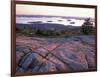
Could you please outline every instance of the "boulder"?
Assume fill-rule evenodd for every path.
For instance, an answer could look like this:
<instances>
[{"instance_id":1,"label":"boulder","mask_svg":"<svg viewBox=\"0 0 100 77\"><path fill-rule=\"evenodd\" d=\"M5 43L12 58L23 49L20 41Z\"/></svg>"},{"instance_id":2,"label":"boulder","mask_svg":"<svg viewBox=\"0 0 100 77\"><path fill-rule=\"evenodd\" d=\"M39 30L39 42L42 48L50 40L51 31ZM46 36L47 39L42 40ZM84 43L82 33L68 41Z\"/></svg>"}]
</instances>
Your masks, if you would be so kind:
<instances>
[{"instance_id":1,"label":"boulder","mask_svg":"<svg viewBox=\"0 0 100 77\"><path fill-rule=\"evenodd\" d=\"M18 66L16 68L16 72L18 73L22 73L26 71L22 68Z\"/></svg>"},{"instance_id":2,"label":"boulder","mask_svg":"<svg viewBox=\"0 0 100 77\"><path fill-rule=\"evenodd\" d=\"M22 52L16 51L16 64L20 63L19 62L25 54Z\"/></svg>"},{"instance_id":3,"label":"boulder","mask_svg":"<svg viewBox=\"0 0 100 77\"><path fill-rule=\"evenodd\" d=\"M40 68L39 71L40 72L44 72L42 73L47 72L56 72L55 64L54 64L51 62L45 59L43 59L43 63L42 63Z\"/></svg>"},{"instance_id":4,"label":"boulder","mask_svg":"<svg viewBox=\"0 0 100 77\"><path fill-rule=\"evenodd\" d=\"M64 64L66 63L64 63L55 56L51 54L49 54L48 58L47 56L48 61L49 61L55 64L56 71L61 72L65 71L69 72L70 70L70 68L66 65Z\"/></svg>"},{"instance_id":5,"label":"boulder","mask_svg":"<svg viewBox=\"0 0 100 77\"><path fill-rule=\"evenodd\" d=\"M38 48L33 51L33 52L37 53L44 57L49 53L46 49L42 48Z\"/></svg>"},{"instance_id":6,"label":"boulder","mask_svg":"<svg viewBox=\"0 0 100 77\"><path fill-rule=\"evenodd\" d=\"M42 57L40 56L36 53L29 52L29 53L25 55L21 61L20 60L19 66L24 67L22 68L26 69L32 65L34 62L35 65L34 66L38 64L39 62L40 60L41 62Z\"/></svg>"},{"instance_id":7,"label":"boulder","mask_svg":"<svg viewBox=\"0 0 100 77\"><path fill-rule=\"evenodd\" d=\"M54 54L57 58L63 62L73 71L78 71L87 70L88 69L88 65L86 60L85 57L84 53L79 50L76 45L78 44L73 44L66 42L68 43L66 43L58 48L51 53ZM76 47L75 48L75 46L76 46Z\"/></svg>"},{"instance_id":8,"label":"boulder","mask_svg":"<svg viewBox=\"0 0 100 77\"><path fill-rule=\"evenodd\" d=\"M92 52L94 51L90 49L92 48L87 47L80 50L85 54L86 59L88 63L89 69L97 67L96 66L96 64L95 57L96 59L95 52Z\"/></svg>"}]
</instances>

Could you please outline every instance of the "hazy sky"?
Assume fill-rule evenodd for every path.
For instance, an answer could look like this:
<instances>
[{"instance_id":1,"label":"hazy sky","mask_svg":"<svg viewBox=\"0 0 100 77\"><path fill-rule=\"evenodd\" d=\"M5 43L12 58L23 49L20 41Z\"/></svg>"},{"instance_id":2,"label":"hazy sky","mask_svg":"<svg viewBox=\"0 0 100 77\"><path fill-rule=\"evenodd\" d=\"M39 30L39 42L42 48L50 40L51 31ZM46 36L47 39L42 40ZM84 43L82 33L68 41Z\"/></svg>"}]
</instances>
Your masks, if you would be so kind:
<instances>
[{"instance_id":1,"label":"hazy sky","mask_svg":"<svg viewBox=\"0 0 100 77\"><path fill-rule=\"evenodd\" d=\"M16 4L16 14L18 15L22 14L20 15L46 15L61 16L68 16L83 17L90 17L94 18L95 12L95 10L94 9L86 8L80 8L66 7L51 6L46 6L40 5L42 6L38 5L30 5L20 4Z\"/></svg>"}]
</instances>

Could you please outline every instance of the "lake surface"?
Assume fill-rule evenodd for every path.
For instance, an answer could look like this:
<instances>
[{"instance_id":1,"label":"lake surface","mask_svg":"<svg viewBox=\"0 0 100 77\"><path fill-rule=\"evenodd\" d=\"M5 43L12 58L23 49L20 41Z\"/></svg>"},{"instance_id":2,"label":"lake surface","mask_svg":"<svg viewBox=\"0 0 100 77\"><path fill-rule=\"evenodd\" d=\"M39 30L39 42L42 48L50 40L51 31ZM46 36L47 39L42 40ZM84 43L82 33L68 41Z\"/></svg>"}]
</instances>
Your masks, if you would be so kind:
<instances>
[{"instance_id":1,"label":"lake surface","mask_svg":"<svg viewBox=\"0 0 100 77\"><path fill-rule=\"evenodd\" d=\"M39 24L43 23L47 23L56 24L60 24L66 26L82 26L83 22L84 24L84 19L70 18L54 17L36 17L32 16L34 17L22 16L16 16L16 23L19 24L28 24L41 23Z\"/></svg>"}]
</instances>

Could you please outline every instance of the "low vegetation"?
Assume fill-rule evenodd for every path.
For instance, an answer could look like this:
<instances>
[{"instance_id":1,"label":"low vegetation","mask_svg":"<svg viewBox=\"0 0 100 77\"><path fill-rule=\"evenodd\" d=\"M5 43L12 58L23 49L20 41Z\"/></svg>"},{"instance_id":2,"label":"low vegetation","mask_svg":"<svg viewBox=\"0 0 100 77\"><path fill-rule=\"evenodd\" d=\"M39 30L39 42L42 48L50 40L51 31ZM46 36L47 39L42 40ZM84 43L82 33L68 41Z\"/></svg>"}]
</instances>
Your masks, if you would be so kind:
<instances>
[{"instance_id":1,"label":"low vegetation","mask_svg":"<svg viewBox=\"0 0 100 77\"><path fill-rule=\"evenodd\" d=\"M31 28L33 29L28 29L24 27L25 28L21 29L16 28L16 30L18 33L22 33L28 35L35 35L48 36L61 36L59 37L63 36L64 37L68 37L74 35L81 35L79 34L88 35L94 35L95 33L95 27L93 27L93 23L89 20L91 19L89 18L87 19L86 19L82 26L76 29L68 30L63 30L49 29L44 30L42 29L35 29Z\"/></svg>"}]
</instances>

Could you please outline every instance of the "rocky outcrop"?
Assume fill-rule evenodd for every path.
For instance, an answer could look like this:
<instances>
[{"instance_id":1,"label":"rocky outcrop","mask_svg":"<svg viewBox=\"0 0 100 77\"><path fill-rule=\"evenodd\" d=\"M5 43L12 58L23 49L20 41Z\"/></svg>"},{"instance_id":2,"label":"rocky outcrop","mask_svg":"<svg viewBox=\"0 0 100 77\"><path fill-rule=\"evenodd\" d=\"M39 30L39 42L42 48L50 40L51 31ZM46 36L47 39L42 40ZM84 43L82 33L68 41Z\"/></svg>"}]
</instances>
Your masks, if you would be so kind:
<instances>
[{"instance_id":1,"label":"rocky outcrop","mask_svg":"<svg viewBox=\"0 0 100 77\"><path fill-rule=\"evenodd\" d=\"M17 73L24 72L30 72L34 73L41 72L45 73L50 72L70 72L77 71L92 70L96 69L96 63L95 58L96 60L95 48L95 44L94 39L96 39L92 36L78 36L72 37L68 39L62 38L57 39L53 38L49 39L47 38L43 38L25 37L24 35L24 39L22 36L20 36L16 38L16 71Z\"/></svg>"}]
</instances>

